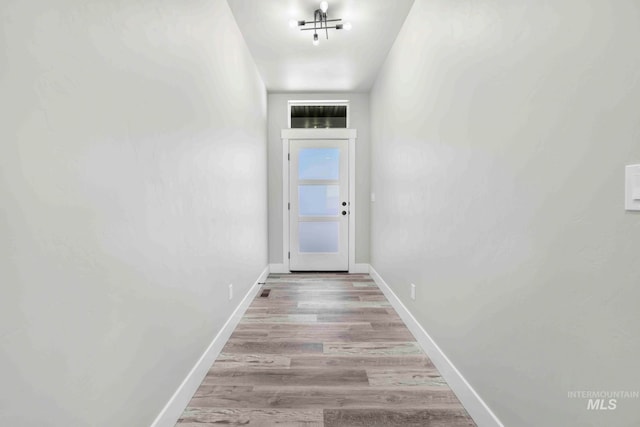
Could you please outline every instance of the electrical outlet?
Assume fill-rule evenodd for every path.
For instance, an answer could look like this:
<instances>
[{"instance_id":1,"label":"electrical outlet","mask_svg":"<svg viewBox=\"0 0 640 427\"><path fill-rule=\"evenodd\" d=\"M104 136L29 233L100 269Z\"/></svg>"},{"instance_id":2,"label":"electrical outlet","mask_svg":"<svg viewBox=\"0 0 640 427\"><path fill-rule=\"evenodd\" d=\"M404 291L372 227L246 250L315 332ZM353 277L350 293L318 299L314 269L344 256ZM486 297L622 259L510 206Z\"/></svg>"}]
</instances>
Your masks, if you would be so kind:
<instances>
[{"instance_id":1,"label":"electrical outlet","mask_svg":"<svg viewBox=\"0 0 640 427\"><path fill-rule=\"evenodd\" d=\"M229 297L228 295L229 300L232 300L233 298L233 284L229 284L228 286L229 292Z\"/></svg>"},{"instance_id":2,"label":"electrical outlet","mask_svg":"<svg viewBox=\"0 0 640 427\"><path fill-rule=\"evenodd\" d=\"M410 292L412 301L413 300L415 300L416 296L416 288L415 284L412 283L410 286Z\"/></svg>"}]
</instances>

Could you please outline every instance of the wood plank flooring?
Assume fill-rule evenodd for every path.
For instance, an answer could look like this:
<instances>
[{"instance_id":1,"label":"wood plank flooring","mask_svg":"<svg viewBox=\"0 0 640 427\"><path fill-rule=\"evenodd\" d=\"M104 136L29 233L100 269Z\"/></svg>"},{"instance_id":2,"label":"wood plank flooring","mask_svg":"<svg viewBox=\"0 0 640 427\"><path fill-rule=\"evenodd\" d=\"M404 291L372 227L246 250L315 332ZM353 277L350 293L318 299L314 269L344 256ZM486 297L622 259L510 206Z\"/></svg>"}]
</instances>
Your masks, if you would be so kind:
<instances>
[{"instance_id":1,"label":"wood plank flooring","mask_svg":"<svg viewBox=\"0 0 640 427\"><path fill-rule=\"evenodd\" d=\"M177 427L234 426L416 426L449 427L476 426L472 420L382 293L368 275L329 274L306 273L286 275L270 275L263 288L272 290L267 298L257 295L178 422Z\"/></svg>"}]
</instances>

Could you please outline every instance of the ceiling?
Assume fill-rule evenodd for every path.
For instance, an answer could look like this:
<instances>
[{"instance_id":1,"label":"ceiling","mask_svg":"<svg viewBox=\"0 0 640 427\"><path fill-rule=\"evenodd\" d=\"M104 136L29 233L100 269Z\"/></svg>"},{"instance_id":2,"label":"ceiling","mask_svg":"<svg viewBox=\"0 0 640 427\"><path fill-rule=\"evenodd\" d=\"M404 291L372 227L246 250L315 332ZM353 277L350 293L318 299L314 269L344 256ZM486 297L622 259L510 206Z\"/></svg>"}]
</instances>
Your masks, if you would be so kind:
<instances>
[{"instance_id":1,"label":"ceiling","mask_svg":"<svg viewBox=\"0 0 640 427\"><path fill-rule=\"evenodd\" d=\"M320 46L312 46L313 31L303 31L289 26L289 20L313 20L314 10L319 8L320 0L228 0L229 5L256 63L263 80L269 92L330 92L335 91L368 92L410 9L414 0L328 0L329 6L327 13L328 19L342 18L346 22L352 23L352 30L329 30L329 40L324 33L319 33Z\"/></svg>"}]
</instances>

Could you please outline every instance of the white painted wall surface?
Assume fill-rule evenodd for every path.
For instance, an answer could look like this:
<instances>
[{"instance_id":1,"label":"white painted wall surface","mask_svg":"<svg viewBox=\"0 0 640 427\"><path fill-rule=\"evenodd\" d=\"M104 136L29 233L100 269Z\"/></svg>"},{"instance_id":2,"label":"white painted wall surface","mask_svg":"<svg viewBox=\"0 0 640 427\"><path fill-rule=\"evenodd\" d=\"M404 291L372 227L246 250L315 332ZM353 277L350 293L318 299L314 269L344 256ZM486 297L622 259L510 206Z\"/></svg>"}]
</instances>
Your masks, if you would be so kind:
<instances>
[{"instance_id":1,"label":"white painted wall surface","mask_svg":"<svg viewBox=\"0 0 640 427\"><path fill-rule=\"evenodd\" d=\"M0 239L0 426L149 426L267 264L266 91L225 0L168 1L144 0L86 2L82 0L52 0L44 2L5 0L0 4ZM234 283L236 299L227 302L227 284Z\"/></svg>"},{"instance_id":2,"label":"white painted wall surface","mask_svg":"<svg viewBox=\"0 0 640 427\"><path fill-rule=\"evenodd\" d=\"M369 94L365 93L268 93L268 128L269 196L269 262L274 265L283 263L282 255L283 247L282 229L283 225L282 208L283 204L282 183L282 147L281 130L288 127L288 100L349 100L350 128L357 129L358 135L356 142L356 201L357 205L356 216L356 246L355 251L356 263L369 263L369 234L370 144Z\"/></svg>"},{"instance_id":3,"label":"white painted wall surface","mask_svg":"<svg viewBox=\"0 0 640 427\"><path fill-rule=\"evenodd\" d=\"M640 215L624 211L624 165L640 162L640 2L633 0L603 1L417 0L371 92L372 154L372 190L378 198L372 205L371 262L376 269L506 426L640 426L640 399L618 400L616 411L588 411L585 399L568 399L569 390L640 390L640 321ZM410 283L417 284L417 300L409 299Z\"/></svg>"}]
</instances>

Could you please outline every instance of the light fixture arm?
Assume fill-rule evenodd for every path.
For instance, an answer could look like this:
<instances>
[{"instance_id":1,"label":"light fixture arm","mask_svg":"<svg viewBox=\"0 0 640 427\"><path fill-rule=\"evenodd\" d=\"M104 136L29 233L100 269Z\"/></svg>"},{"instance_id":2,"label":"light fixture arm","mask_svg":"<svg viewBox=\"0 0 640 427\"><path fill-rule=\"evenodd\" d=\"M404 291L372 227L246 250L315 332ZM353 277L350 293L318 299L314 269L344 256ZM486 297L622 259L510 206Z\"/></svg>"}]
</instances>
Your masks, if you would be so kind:
<instances>
[{"instance_id":1,"label":"light fixture arm","mask_svg":"<svg viewBox=\"0 0 640 427\"><path fill-rule=\"evenodd\" d=\"M324 23L326 34L326 38L328 41L328 35L327 20L327 16L326 12L322 12L323 17L324 19Z\"/></svg>"},{"instance_id":2,"label":"light fixture arm","mask_svg":"<svg viewBox=\"0 0 640 427\"><path fill-rule=\"evenodd\" d=\"M319 14L320 10L318 9L314 11L314 22L313 20L314 26L314 34L317 34L317 23L319 22L322 29L322 19L321 14L319 17Z\"/></svg>"},{"instance_id":3,"label":"light fixture arm","mask_svg":"<svg viewBox=\"0 0 640 427\"><path fill-rule=\"evenodd\" d=\"M343 29L343 26L340 24L339 24L335 26L331 26L325 27L328 29L339 29L337 30ZM316 29L312 28L302 28L301 31L313 31ZM324 26L323 28L325 28Z\"/></svg>"},{"instance_id":4,"label":"light fixture arm","mask_svg":"<svg viewBox=\"0 0 640 427\"><path fill-rule=\"evenodd\" d=\"M334 29L338 30L347 29L347 30L351 29L351 25L349 23L343 24L341 18L335 19L328 19L327 16L328 3L326 1L322 1L319 8L314 11L314 17L313 21L307 21L303 20L297 21L297 26L303 31L307 31L314 30L313 43L314 45L318 45L318 30L325 30L326 38L328 41L329 29ZM291 20L291 25L295 28L296 21ZM336 22L335 26L329 26L328 22ZM309 28L303 28L308 24ZM313 23L313 27L309 26Z\"/></svg>"}]
</instances>

